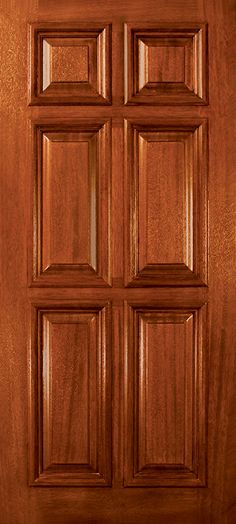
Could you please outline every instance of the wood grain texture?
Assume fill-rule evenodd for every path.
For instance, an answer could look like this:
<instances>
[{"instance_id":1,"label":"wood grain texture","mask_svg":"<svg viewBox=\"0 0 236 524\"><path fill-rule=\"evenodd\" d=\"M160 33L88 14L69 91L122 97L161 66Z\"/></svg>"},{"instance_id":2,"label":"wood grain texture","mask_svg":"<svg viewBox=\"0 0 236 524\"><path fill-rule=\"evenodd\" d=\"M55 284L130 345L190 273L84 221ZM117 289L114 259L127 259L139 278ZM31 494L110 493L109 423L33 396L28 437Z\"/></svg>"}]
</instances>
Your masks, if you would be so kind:
<instances>
[{"instance_id":1,"label":"wood grain texture","mask_svg":"<svg viewBox=\"0 0 236 524\"><path fill-rule=\"evenodd\" d=\"M46 122L34 122L32 130L32 154L33 186L30 198L34 205L30 219L29 233L32 240L29 264L29 276L31 285L88 286L92 284L96 286L110 285L110 198L111 176L110 129L109 121L88 120Z\"/></svg>"},{"instance_id":2,"label":"wood grain texture","mask_svg":"<svg viewBox=\"0 0 236 524\"><path fill-rule=\"evenodd\" d=\"M127 341L125 362L126 368L125 395L126 439L125 486L204 486L206 478L206 398L205 392L206 372L206 349L205 330L206 316L205 305L198 310L184 310L184 303L181 309L158 310L146 304L136 306L127 305L125 328L127 332Z\"/></svg>"},{"instance_id":3,"label":"wood grain texture","mask_svg":"<svg viewBox=\"0 0 236 524\"><path fill-rule=\"evenodd\" d=\"M126 168L126 216L127 224L125 244L127 254L126 281L127 285L204 285L207 281L207 258L208 254L207 237L207 123L203 120L175 120L161 119L151 120L146 118L142 120L127 120L125 124Z\"/></svg>"},{"instance_id":4,"label":"wood grain texture","mask_svg":"<svg viewBox=\"0 0 236 524\"><path fill-rule=\"evenodd\" d=\"M196 25L188 23L183 26L176 24L154 24L150 22L146 24L134 23L125 24L125 77L126 81L125 90L125 102L129 104L146 104L150 105L161 104L195 104L207 104L208 99L207 56L207 28L205 24Z\"/></svg>"},{"instance_id":5,"label":"wood grain texture","mask_svg":"<svg viewBox=\"0 0 236 524\"><path fill-rule=\"evenodd\" d=\"M235 338L235 176L234 117L236 105L235 90L235 0L229 0L157 0L121 0L115 4L113 0L85 2L81 0L3 0L0 12L2 61L0 89L1 103L1 165L0 248L1 254L0 379L0 438L2 453L0 464L1 483L0 506L2 524L73 524L77 523L132 524L234 524L236 520L235 503L236 470L235 379L236 364L234 344ZM112 337L112 487L52 486L32 488L28 485L27 372L27 347L29 338L30 312L29 300L43 307L50 302L50 307L85 304L91 301L112 301L113 322ZM205 332L209 342L208 377L206 383L208 406L207 487L123 487L124 471L124 403L123 300L160 309L181 308L184 303L187 310L197 308L208 301L209 317ZM124 287L124 267L127 263L123 242L124 229L128 226L123 208L128 198L123 189L123 150L124 146L123 119L160 119L207 119L209 123L209 167L208 188L209 210L209 288L200 286ZM26 225L30 221L28 207L32 200L30 184L31 174L31 149L28 119L41 121L45 117L48 123L77 119L112 120L112 174L111 287L28 286L27 271L27 248L31 242ZM110 78L112 82L112 105L33 105L28 107L29 75L27 69L27 24L46 22L53 26L56 20L65 27L69 20L77 25L98 23L101 28L112 23L112 65ZM135 24L145 28L150 21L156 29L163 25L183 27L208 23L209 105L125 105L124 70L124 23ZM171 50L167 62L163 59L166 74L173 75L172 66L173 55ZM179 62L177 79L182 67ZM63 375L63 366L57 370Z\"/></svg>"},{"instance_id":6,"label":"wood grain texture","mask_svg":"<svg viewBox=\"0 0 236 524\"><path fill-rule=\"evenodd\" d=\"M73 45L74 43L72 39L63 39L62 43L59 38L58 40L59 45L55 45L55 39L52 45L51 66L51 82L80 82L87 83L89 80L89 50L91 54L91 50L89 47L89 42L84 42L84 45Z\"/></svg>"},{"instance_id":7,"label":"wood grain texture","mask_svg":"<svg viewBox=\"0 0 236 524\"><path fill-rule=\"evenodd\" d=\"M111 45L110 36L111 30L110 26L93 23L46 23L34 24L29 25L29 55L30 59L29 98L29 104L109 104L111 100Z\"/></svg>"},{"instance_id":8,"label":"wood grain texture","mask_svg":"<svg viewBox=\"0 0 236 524\"><path fill-rule=\"evenodd\" d=\"M181 45L175 45L176 41L171 41L166 45L154 45L150 42L147 52L147 82L154 83L166 82L179 83L183 83L185 79L185 48Z\"/></svg>"},{"instance_id":9,"label":"wood grain texture","mask_svg":"<svg viewBox=\"0 0 236 524\"><path fill-rule=\"evenodd\" d=\"M111 429L110 364L111 360L109 308L100 303L76 304L63 306L54 302L50 305L34 305L32 311L32 344L30 356L30 410L29 419L30 441L29 457L30 463L30 481L32 485L64 486L75 485L85 486L109 485L111 478Z\"/></svg>"}]
</instances>

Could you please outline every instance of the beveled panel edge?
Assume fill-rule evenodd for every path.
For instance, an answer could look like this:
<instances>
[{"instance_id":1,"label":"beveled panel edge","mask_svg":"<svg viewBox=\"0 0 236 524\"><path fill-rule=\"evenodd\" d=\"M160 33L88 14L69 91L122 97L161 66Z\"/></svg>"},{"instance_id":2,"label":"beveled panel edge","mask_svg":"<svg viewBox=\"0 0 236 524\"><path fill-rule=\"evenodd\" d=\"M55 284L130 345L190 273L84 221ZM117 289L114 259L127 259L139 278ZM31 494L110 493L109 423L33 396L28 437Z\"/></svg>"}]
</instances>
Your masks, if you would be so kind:
<instances>
[{"instance_id":1,"label":"beveled panel edge","mask_svg":"<svg viewBox=\"0 0 236 524\"><path fill-rule=\"evenodd\" d=\"M66 116L62 118L46 116L44 117L32 118L28 118L29 147L31 158L30 169L33 171L30 180L28 196L30 204L30 211L28 215L28 287L111 287L111 270L112 266L111 255L111 183L112 179L111 168L111 118L70 118ZM39 142L39 135L45 132L54 132L52 131L63 132L73 131L71 132L91 131L99 133L98 149L99 151L98 177L100 186L102 181L106 189L106 202L103 197L103 207L98 203L98 222L104 214L107 218L105 222L107 227L107 236L106 240L107 244L105 249L101 249L101 230L97 229L98 237L98 251L97 255L98 259L98 268L96 273L92 268L88 267L86 272L84 266L74 264L67 277L68 265L65 265L64 278L63 277L62 266L58 266L52 275L47 272L42 273L41 269L40 254L42 248L41 241L41 225L40 200L41 191L39 182L42 177L42 156L41 145ZM104 201L106 205L104 208Z\"/></svg>"},{"instance_id":2,"label":"beveled panel edge","mask_svg":"<svg viewBox=\"0 0 236 524\"><path fill-rule=\"evenodd\" d=\"M77 22L73 21L57 22L46 22L42 21L28 23L28 106L63 105L111 105L112 101L112 58L111 54L112 42L112 26L111 22L91 22L81 21ZM70 93L63 96L58 96L52 93L52 97L43 97L40 89L38 94L38 86L41 81L43 72L42 63L42 58L40 53L38 39L42 33L46 39L54 34L60 36L64 33L70 35L78 36L83 33L88 35L89 31L93 37L97 36L97 48L100 62L99 63L100 70L97 76L97 94L92 87L88 85L88 95L71 95ZM106 63L102 60L103 54L101 51L101 45L105 45L105 59ZM100 37L103 32L103 38Z\"/></svg>"},{"instance_id":3,"label":"beveled panel edge","mask_svg":"<svg viewBox=\"0 0 236 524\"><path fill-rule=\"evenodd\" d=\"M153 300L150 306L148 301L144 301L140 300L124 300L124 306L125 310L124 355L124 453L126 458L124 466L124 487L185 487L204 488L208 486L208 473L207 475L208 461L207 443L208 433L208 334L207 330L208 318L208 303L200 301L194 305L194 300L187 303L176 306L174 301L170 302L162 306L160 302ZM157 468L157 475L154 479L147 475L134 476L134 415L133 406L134 394L133 383L131 379L133 370L133 358L135 330L135 315L137 311L182 312L194 314L194 334L195 356L195 379L194 408L195 432L193 436L195 472L188 469L185 471L177 468L175 473L165 468ZM130 424L133 426L130 430Z\"/></svg>"},{"instance_id":4,"label":"beveled panel edge","mask_svg":"<svg viewBox=\"0 0 236 524\"><path fill-rule=\"evenodd\" d=\"M125 105L141 105L160 106L164 105L189 106L187 105L205 106L209 104L209 90L208 67L208 23L204 21L199 22L195 21L191 22L181 23L175 22L146 21L142 22L124 22L124 75L125 79L124 86L124 101ZM195 87L193 92L187 89L187 95L183 93L177 94L165 94L146 96L139 95L134 92L134 85L136 70L134 70L135 57L134 46L132 35L132 31L145 33L156 32L163 36L164 35L171 36L174 32L184 36L190 36L194 39L193 68L194 83Z\"/></svg>"},{"instance_id":5,"label":"beveled panel edge","mask_svg":"<svg viewBox=\"0 0 236 524\"><path fill-rule=\"evenodd\" d=\"M173 118L158 117L124 118L124 131L125 201L125 219L124 244L128 259L125 269L125 286L132 286L208 286L208 280L208 118L198 118L180 117ZM156 264L143 271L138 270L138 265L137 212L132 196L138 192L135 183L136 177L132 177L133 169L134 135L134 130L143 131L165 131L190 131L193 135L193 157L195 161L193 168L193 187L195 199L195 207L193 201L193 272L186 265L167 264Z\"/></svg>"},{"instance_id":6,"label":"beveled panel edge","mask_svg":"<svg viewBox=\"0 0 236 524\"><path fill-rule=\"evenodd\" d=\"M112 421L111 404L111 353L110 349L111 339L111 301L98 300L77 300L72 302L68 301L50 300L31 301L31 312L30 333L28 349L28 485L34 487L51 486L106 487L110 487L112 482L112 470L111 425ZM93 473L84 478L79 475L74 468L68 472L56 468L46 472L42 471L42 448L43 444L42 411L42 378L41 374L42 368L41 356L42 344L40 333L40 324L43 313L56 312L87 312L95 312L100 315L100 323L99 330L100 336L99 351L103 353L99 361L106 365L99 378L101 395L99 401L100 418L98 432L100 436L98 440L102 446L102 465L104 473Z\"/></svg>"}]
</instances>

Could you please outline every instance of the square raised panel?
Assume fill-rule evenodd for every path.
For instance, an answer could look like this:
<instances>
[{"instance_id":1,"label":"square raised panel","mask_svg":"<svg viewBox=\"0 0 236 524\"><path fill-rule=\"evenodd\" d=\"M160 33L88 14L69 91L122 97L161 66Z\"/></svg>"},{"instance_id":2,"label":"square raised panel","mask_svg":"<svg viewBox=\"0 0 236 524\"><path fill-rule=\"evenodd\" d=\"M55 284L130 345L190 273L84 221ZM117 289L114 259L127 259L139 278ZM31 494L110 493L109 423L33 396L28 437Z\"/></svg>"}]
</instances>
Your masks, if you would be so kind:
<instances>
[{"instance_id":1,"label":"square raised panel","mask_svg":"<svg viewBox=\"0 0 236 524\"><path fill-rule=\"evenodd\" d=\"M84 119L75 123L55 122L51 124L35 122L33 126L33 133L34 185L33 190L34 208L32 216L33 230L31 234L32 242L30 270L31 279L30 284L35 285L108 286L110 282L110 123L98 120Z\"/></svg>"},{"instance_id":2,"label":"square raised panel","mask_svg":"<svg viewBox=\"0 0 236 524\"><path fill-rule=\"evenodd\" d=\"M30 104L111 104L111 55L110 51L111 41L110 33L112 28L108 25L89 23L85 24L77 23L40 23L30 25L31 64L30 77Z\"/></svg>"},{"instance_id":3,"label":"square raised panel","mask_svg":"<svg viewBox=\"0 0 236 524\"><path fill-rule=\"evenodd\" d=\"M177 486L206 486L206 422L205 369L206 354L205 329L206 305L198 308L174 308L173 303L169 309L149 305L145 304L128 304L126 314L126 325L128 329L126 352L125 393L125 486Z\"/></svg>"},{"instance_id":4,"label":"square raised panel","mask_svg":"<svg viewBox=\"0 0 236 524\"><path fill-rule=\"evenodd\" d=\"M47 63L45 63L45 72L48 71L48 80L45 73L45 87L49 86L51 82L72 82L87 83L89 80L89 46L85 44L83 45L73 45L74 43L73 39L63 39L63 46L59 39L59 42L48 39L49 40L45 40L44 45L50 49L45 49L45 54L51 53L49 65L51 66L47 69Z\"/></svg>"},{"instance_id":5,"label":"square raised panel","mask_svg":"<svg viewBox=\"0 0 236 524\"><path fill-rule=\"evenodd\" d=\"M172 83L176 82L183 83L185 79L185 49L183 45L176 45L169 43L171 45L165 45L161 46L155 45L151 45L148 48L148 52L146 68L147 79L151 84L158 83Z\"/></svg>"},{"instance_id":6,"label":"square raised panel","mask_svg":"<svg viewBox=\"0 0 236 524\"><path fill-rule=\"evenodd\" d=\"M126 250L127 254L126 277L126 284L131 286L180 285L204 285L207 281L207 130L205 121L194 119L147 119L126 121L125 126L126 162Z\"/></svg>"},{"instance_id":7,"label":"square raised panel","mask_svg":"<svg viewBox=\"0 0 236 524\"><path fill-rule=\"evenodd\" d=\"M206 104L208 100L207 95L207 26L203 24L186 24L182 27L169 24L162 25L150 23L140 24L125 24L125 77L126 81L125 90L125 103L130 104Z\"/></svg>"},{"instance_id":8,"label":"square raised panel","mask_svg":"<svg viewBox=\"0 0 236 524\"><path fill-rule=\"evenodd\" d=\"M77 304L63 305L54 301L54 304L34 305L32 309L32 329L30 363L30 424L29 428L30 444L29 454L30 464L30 485L66 486L71 485L85 486L110 485L111 479L111 414L109 316L109 306L101 303Z\"/></svg>"}]
</instances>

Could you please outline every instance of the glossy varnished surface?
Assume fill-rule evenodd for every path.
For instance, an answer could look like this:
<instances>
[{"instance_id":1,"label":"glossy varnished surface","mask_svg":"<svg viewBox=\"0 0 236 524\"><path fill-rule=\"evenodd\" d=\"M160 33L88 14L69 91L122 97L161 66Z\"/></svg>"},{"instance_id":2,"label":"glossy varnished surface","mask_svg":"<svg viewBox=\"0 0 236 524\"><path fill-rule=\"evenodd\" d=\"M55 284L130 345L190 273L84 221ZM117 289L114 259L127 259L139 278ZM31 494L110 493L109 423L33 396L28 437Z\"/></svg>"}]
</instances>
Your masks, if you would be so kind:
<instances>
[{"instance_id":1,"label":"glossy varnished surface","mask_svg":"<svg viewBox=\"0 0 236 524\"><path fill-rule=\"evenodd\" d=\"M129 486L206 486L206 401L205 397L206 349L205 331L206 323L206 306L202 306L199 310L184 310L184 303L180 309L155 309L154 303L150 308L148 303L128 303L126 317L128 332L126 345L125 368L127 375L125 386L125 484Z\"/></svg>"},{"instance_id":2,"label":"glossy varnished surface","mask_svg":"<svg viewBox=\"0 0 236 524\"><path fill-rule=\"evenodd\" d=\"M50 303L33 305L31 315L32 330L30 354L30 397L29 401L30 473L30 485L62 486L89 486L110 485L111 481L111 356L110 317L109 304L98 302L63 304L59 301Z\"/></svg>"},{"instance_id":3,"label":"glossy varnished surface","mask_svg":"<svg viewBox=\"0 0 236 524\"><path fill-rule=\"evenodd\" d=\"M42 0L3 2L1 21L3 27L1 34L4 69L1 86L1 185L1 386L1 447L4 451L1 463L1 520L3 524L122 523L233 524L235 520L235 350L235 296L233 270L235 152L234 143L235 80L234 30L235 1L173 0L137 0L96 2ZM209 218L209 287L177 285L124 287L130 277L128 256L127 183L123 176L127 143L124 133L124 120L168 120L209 120L209 161L196 146L194 157L199 159L197 173L208 171L208 212L204 206L204 225L198 204L196 215L196 231L206 228L206 210ZM109 270L105 262L100 276L113 286L93 285L91 274L83 274L90 287L60 286L58 276L47 274L53 286L44 283L28 288L34 278L32 268L36 248L32 216L35 173L32 132L33 123L56 125L56 132L63 133L64 122L91 119L105 122L111 118L112 155L110 235L104 234L108 221L103 221L103 240L98 243L98 256L106 254L106 237L110 246ZM180 104L167 105L167 92L160 105L124 105L129 83L124 84L124 23L147 29L150 23L159 29L208 25L208 65L204 78L209 77L209 105L190 105ZM52 85L52 106L29 106L27 59L28 23L55 27L55 21L67 29L71 23L91 29L96 23L100 29L112 23L111 43L112 68L105 70L111 73L112 101L110 106L109 75L98 87L98 95L93 92L93 106L53 106L58 95ZM86 462L88 434L81 431L87 411L88 391L85 387L87 340L93 318L108 301L111 302L111 319L108 323L107 361L97 359L98 379L109 388L105 399L103 388L96 388L96 405L100 403L106 416L100 427L105 431L111 413L112 430L108 430L103 454L98 467L112 487L77 486L82 462ZM152 486L144 465L151 460L155 464L181 461L183 454L183 420L173 414L174 406L183 406L182 376L192 380L190 356L193 347L202 348L206 374L204 378L206 402L189 394L184 408L190 421L190 412L197 404L200 424L206 422L206 447L198 431L196 446L207 459L206 470L200 477L206 487L187 486L153 487L160 477L160 468L154 465ZM55 428L51 450L54 463L69 463L69 476L77 475L76 486L57 487L60 465L53 470L51 486L29 487L37 455L38 422L46 412L35 413L35 399L42 391ZM176 38L152 46L146 34L146 74L152 83L183 81L182 39L176 52ZM172 228L164 226L165 238L170 229L171 250L158 251L156 241L150 241L149 257L159 264L161 256L169 256L168 263L182 256L183 250L175 217L180 212L180 222L185 220L178 183L175 193L170 192L169 206L173 215ZM151 430L148 435L146 457L141 442L138 451L140 467L144 467L139 486L124 487L124 478L130 482L133 456L127 461L127 440L134 442L132 420L144 436L145 423ZM39 333L31 308L48 312L49 324L64 315L64 327L57 323L50 343L51 363L32 333ZM54 171L51 180L58 185L61 169L69 165L65 180L65 195L69 195L69 187L78 192L74 172L75 150L68 164L64 153L67 141L53 158ZM68 256L62 261L74 264L88 250L84 238L79 236L80 254L75 252L73 235L67 238L66 231L70 227L73 213L69 213L61 223L65 244L61 243L59 255ZM183 176L179 150L172 153L170 165L162 163L162 154L155 145L150 151L150 164L154 159L174 174L175 181ZM62 64L67 59L65 48L58 41L52 52L52 79L64 81L66 72ZM149 314L154 321L144 338L138 337L127 317L124 301L132 311L142 310L142 330ZM27 351L30 340L34 342L32 349L44 357L47 372L55 377L51 394L47 393L48 379L30 369L36 353ZM68 76L69 82L87 83L87 56L73 39L72 63L78 57L82 64L81 76ZM91 87L69 85L64 96L86 97ZM198 332L194 342L184 335L182 324L176 324L176 314L182 316L189 325L186 333ZM198 242L195 249L197 263L203 268L206 245ZM77 266L70 277L65 275L69 268L60 269L61 277L74 283L81 270ZM99 350L100 331L95 342L91 342L91 360ZM208 319L193 322L208 302ZM193 63L187 59L185 85L191 86L190 72ZM49 207L58 216L59 210L50 190ZM28 399L29 385L26 372L36 386ZM153 206L148 218L154 225L158 222ZM186 444L190 450L191 427L188 422ZM87 200L84 207L83 224L87 221L89 204ZM91 393L95 396L96 378L91 374ZM202 185L199 186L195 202L202 202ZM103 209L108 209L108 192L104 191ZM139 376L147 367L150 376L141 381ZM155 169L149 170L148 183L152 185ZM68 322L73 309L76 313L76 324ZM203 325L204 343L199 338L199 325ZM88 331L81 327L81 316L89 325ZM162 72L153 65L157 59L163 65ZM201 359L195 362L195 368L202 372ZM45 438L47 443L50 425L46 421ZM171 319L162 326L156 319ZM58 228L52 228L54 237L60 234ZM134 379L136 395L129 387ZM146 406L146 423L143 416L142 405ZM67 360L67 342L72 350ZM161 184L153 188L163 187L166 194L168 186ZM80 386L76 385L75 375L80 377ZM176 433L174 441L167 428ZM144 392L149 394L150 402L146 402ZM163 223L166 209L161 207ZM100 452L104 445L104 439L100 439ZM82 163L86 167L86 158L82 154ZM90 435L94 444L96 431ZM131 402L127 403L127 386ZM142 74L137 87L144 82ZM157 431L158 413L161 424Z\"/></svg>"},{"instance_id":4,"label":"glossy varnished surface","mask_svg":"<svg viewBox=\"0 0 236 524\"><path fill-rule=\"evenodd\" d=\"M110 282L111 257L110 248L110 230L111 162L111 128L109 120L101 121L93 119L57 119L53 124L49 117L32 123L32 152L31 150L33 176L31 180L32 189L31 196L31 236L29 246L31 253L29 257L29 285L66 286L108 286Z\"/></svg>"},{"instance_id":5,"label":"glossy varnished surface","mask_svg":"<svg viewBox=\"0 0 236 524\"><path fill-rule=\"evenodd\" d=\"M208 185L207 156L207 122L203 120L156 118L144 118L133 121L128 119L125 123L125 165L126 239L127 260L126 265L126 276L128 285L203 285L207 283L207 252L208 248L207 227L207 189Z\"/></svg>"},{"instance_id":6,"label":"glossy varnished surface","mask_svg":"<svg viewBox=\"0 0 236 524\"><path fill-rule=\"evenodd\" d=\"M111 43L110 26L93 23L80 23L74 21L67 23L50 23L28 24L29 37L30 69L29 94L29 100L31 104L92 104L109 104L111 95L111 60L110 51Z\"/></svg>"},{"instance_id":7,"label":"glossy varnished surface","mask_svg":"<svg viewBox=\"0 0 236 524\"><path fill-rule=\"evenodd\" d=\"M208 86L207 81L207 25L186 23L183 25L169 22L165 24L138 22L140 23L130 23L125 25L125 54L126 60L125 81L126 89L125 93L126 103L131 104L157 105L162 104L191 104L195 105L207 103Z\"/></svg>"}]
</instances>

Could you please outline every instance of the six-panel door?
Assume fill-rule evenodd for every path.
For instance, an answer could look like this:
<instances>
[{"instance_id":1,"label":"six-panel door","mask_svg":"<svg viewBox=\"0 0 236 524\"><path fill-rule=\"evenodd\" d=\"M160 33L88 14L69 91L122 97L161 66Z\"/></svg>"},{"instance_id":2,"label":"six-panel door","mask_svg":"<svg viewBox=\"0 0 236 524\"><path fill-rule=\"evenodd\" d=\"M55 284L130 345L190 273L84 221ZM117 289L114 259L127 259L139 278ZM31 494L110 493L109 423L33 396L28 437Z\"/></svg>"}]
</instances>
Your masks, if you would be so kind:
<instances>
[{"instance_id":1,"label":"six-panel door","mask_svg":"<svg viewBox=\"0 0 236 524\"><path fill-rule=\"evenodd\" d=\"M125 78L123 106L115 109L124 129L124 158L120 158L120 168L125 174L123 228L124 238L123 283L113 282L111 253L113 208L118 182L112 188L112 171L116 168L111 150L113 118L102 115L101 106L112 106L111 63L112 26L105 23L48 23L30 25L30 104L44 106L44 112L31 122L32 175L29 286L41 289L40 301L32 303L31 320L29 444L30 484L36 486L112 486L112 418L115 402L112 396L113 381L117 381L114 356L113 298L117 296L124 315L123 334L123 354L120 380L123 393L124 459L123 487L207 486L206 402L207 352L206 344L207 308L204 300L199 300L198 289L207 285L207 120L202 118L174 116L160 117L149 114L150 107L156 105L205 105L208 100L207 77L207 26L190 22L183 26L153 23L124 23L124 54ZM94 105L93 117L50 116L50 105ZM87 300L61 300L56 296L60 288L89 288ZM162 301L158 294L159 287L174 288L179 286L183 293ZM44 289L54 287L53 300L43 298ZM186 287L193 287L191 301L187 300ZM127 117L122 113L125 106L131 106ZM136 115L136 105L146 110Z\"/></svg>"}]
</instances>

